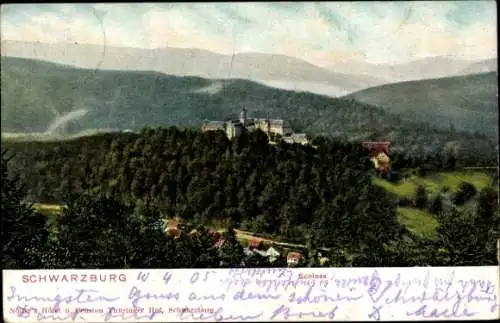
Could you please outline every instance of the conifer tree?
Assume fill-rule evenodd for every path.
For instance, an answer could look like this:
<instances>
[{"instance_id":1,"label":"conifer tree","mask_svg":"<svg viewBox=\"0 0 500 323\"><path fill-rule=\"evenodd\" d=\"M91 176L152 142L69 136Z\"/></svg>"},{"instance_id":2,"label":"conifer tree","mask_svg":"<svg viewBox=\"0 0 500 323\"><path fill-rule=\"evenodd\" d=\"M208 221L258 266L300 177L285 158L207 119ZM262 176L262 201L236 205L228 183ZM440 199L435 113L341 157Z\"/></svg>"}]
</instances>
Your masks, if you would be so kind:
<instances>
[{"instance_id":1,"label":"conifer tree","mask_svg":"<svg viewBox=\"0 0 500 323\"><path fill-rule=\"evenodd\" d=\"M9 158L6 151L2 151L1 164L2 193L1 208L2 240L2 268L7 269L31 269L43 267L43 249L47 241L49 234L46 223L46 218L35 210L31 204L24 201L26 197L26 190L18 175L9 174L8 167Z\"/></svg>"},{"instance_id":2,"label":"conifer tree","mask_svg":"<svg viewBox=\"0 0 500 323\"><path fill-rule=\"evenodd\" d=\"M224 242L221 247L220 250L222 266L225 267L239 267L242 265L242 261L244 257L243 248L237 239L236 234L233 227L230 225L224 235Z\"/></svg>"},{"instance_id":3,"label":"conifer tree","mask_svg":"<svg viewBox=\"0 0 500 323\"><path fill-rule=\"evenodd\" d=\"M436 215L440 215L443 211L443 202L441 194L437 194L433 200L432 201L429 207L429 212L432 214Z\"/></svg>"},{"instance_id":4,"label":"conifer tree","mask_svg":"<svg viewBox=\"0 0 500 323\"><path fill-rule=\"evenodd\" d=\"M422 186L421 185L417 187L415 194L415 207L420 208L418 209L423 209L427 207L428 201L427 193L426 189Z\"/></svg>"}]
</instances>

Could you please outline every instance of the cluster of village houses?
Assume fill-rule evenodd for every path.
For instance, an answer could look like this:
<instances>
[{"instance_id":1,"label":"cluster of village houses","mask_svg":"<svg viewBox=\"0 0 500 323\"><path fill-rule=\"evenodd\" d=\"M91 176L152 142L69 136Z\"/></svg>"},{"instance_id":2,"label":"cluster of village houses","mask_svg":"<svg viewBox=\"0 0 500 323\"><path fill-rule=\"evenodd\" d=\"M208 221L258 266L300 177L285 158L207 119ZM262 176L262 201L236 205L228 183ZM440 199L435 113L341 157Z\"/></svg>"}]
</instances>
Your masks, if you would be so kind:
<instances>
[{"instance_id":1,"label":"cluster of village houses","mask_svg":"<svg viewBox=\"0 0 500 323\"><path fill-rule=\"evenodd\" d=\"M306 134L302 133L295 133L287 122L281 119L248 118L247 110L243 109L240 114L240 120L218 121L211 121L207 122L201 127L202 131L224 131L229 139L240 136L245 131L251 131L259 129L266 133L270 139L272 134L279 135L285 142L290 143L309 144L309 140Z\"/></svg>"},{"instance_id":2,"label":"cluster of village houses","mask_svg":"<svg viewBox=\"0 0 500 323\"><path fill-rule=\"evenodd\" d=\"M262 239L255 238L248 241L248 246L244 248L244 254L249 257L256 254L268 259L271 264L280 257L282 253L272 246L264 246ZM172 238L178 238L183 230L180 224L174 221L170 221L166 223L165 233ZM294 251L292 251L287 253L286 259L288 266L292 267L298 265L304 254ZM213 239L213 247L218 249L223 245L224 239L221 233L210 228L209 232ZM188 234L192 236L198 235L200 233L195 229ZM329 260L325 257L320 257L320 263L323 264Z\"/></svg>"}]
</instances>

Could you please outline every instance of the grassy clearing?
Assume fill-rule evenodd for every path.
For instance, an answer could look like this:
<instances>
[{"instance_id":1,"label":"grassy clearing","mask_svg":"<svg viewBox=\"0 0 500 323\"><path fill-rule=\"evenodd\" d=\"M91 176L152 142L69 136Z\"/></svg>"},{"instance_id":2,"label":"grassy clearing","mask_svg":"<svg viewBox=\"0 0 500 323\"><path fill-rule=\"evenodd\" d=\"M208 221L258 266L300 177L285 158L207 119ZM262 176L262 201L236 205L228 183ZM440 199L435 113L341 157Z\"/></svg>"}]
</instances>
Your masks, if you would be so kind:
<instances>
[{"instance_id":1,"label":"grassy clearing","mask_svg":"<svg viewBox=\"0 0 500 323\"><path fill-rule=\"evenodd\" d=\"M51 216L57 215L61 213L61 212L64 207L63 205L56 204L52 204L34 203L33 206L34 209L44 215Z\"/></svg>"},{"instance_id":2,"label":"grassy clearing","mask_svg":"<svg viewBox=\"0 0 500 323\"><path fill-rule=\"evenodd\" d=\"M433 193L447 187L452 191L456 191L458 188L461 182L468 182L474 185L479 191L490 184L490 178L487 173L477 172L442 172L437 174L424 177L418 177L414 175L396 184L376 177L373 178L373 183L378 186L382 187L389 192L402 197L410 197L414 196L417 186L421 185L425 187L429 193Z\"/></svg>"},{"instance_id":3,"label":"grassy clearing","mask_svg":"<svg viewBox=\"0 0 500 323\"><path fill-rule=\"evenodd\" d=\"M416 234L427 237L434 237L436 233L436 229L438 225L438 221L429 213L423 210L413 208L401 207L398 210L398 218L401 224L405 225L410 231Z\"/></svg>"},{"instance_id":4,"label":"grassy clearing","mask_svg":"<svg viewBox=\"0 0 500 323\"><path fill-rule=\"evenodd\" d=\"M416 186L414 182L410 180L404 181L399 182L401 183L392 183L386 180L375 177L374 176L373 181L374 184L383 188L388 192L399 196L406 197L410 197L414 195Z\"/></svg>"},{"instance_id":5,"label":"grassy clearing","mask_svg":"<svg viewBox=\"0 0 500 323\"><path fill-rule=\"evenodd\" d=\"M457 189L460 183L465 181L470 183L474 185L478 190L480 190L486 187L490 184L490 178L487 174L483 173L476 172L470 173L460 173L445 173L441 174L441 180L443 185L449 187L453 190Z\"/></svg>"}]
</instances>

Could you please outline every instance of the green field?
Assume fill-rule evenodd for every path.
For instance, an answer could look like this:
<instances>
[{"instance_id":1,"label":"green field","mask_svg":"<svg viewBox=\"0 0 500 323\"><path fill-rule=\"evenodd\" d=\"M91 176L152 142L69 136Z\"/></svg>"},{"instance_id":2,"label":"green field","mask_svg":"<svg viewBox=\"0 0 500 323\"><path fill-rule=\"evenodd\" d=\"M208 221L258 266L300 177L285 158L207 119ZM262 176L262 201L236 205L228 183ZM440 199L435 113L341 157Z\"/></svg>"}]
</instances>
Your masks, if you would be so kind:
<instances>
[{"instance_id":1,"label":"green field","mask_svg":"<svg viewBox=\"0 0 500 323\"><path fill-rule=\"evenodd\" d=\"M34 203L33 206L34 209L42 214L47 216L51 216L60 214L61 211L64 206L56 204L48 204L38 203Z\"/></svg>"},{"instance_id":2,"label":"green field","mask_svg":"<svg viewBox=\"0 0 500 323\"><path fill-rule=\"evenodd\" d=\"M416 188L420 185L424 186L430 194L437 192L445 188L449 188L452 192L456 191L462 182L468 182L472 184L479 190L483 189L489 185L491 180L487 173L472 171L470 172L443 172L433 175L425 177L418 177L414 175L396 184L377 177L373 177L373 183L398 196L403 197L412 198L415 194ZM431 237L435 236L435 231L438 225L438 221L427 211L409 207L398 207L398 218L401 224L405 225L408 229L414 233L422 236Z\"/></svg>"},{"instance_id":3,"label":"green field","mask_svg":"<svg viewBox=\"0 0 500 323\"><path fill-rule=\"evenodd\" d=\"M479 190L480 190L489 185L491 180L488 174L480 172L442 172L437 174L425 177L418 177L414 175L395 184L376 177L373 178L373 183L385 189L389 192L402 197L410 197L414 196L417 187L421 185L425 187L430 194L441 190L444 188L449 188L452 192L457 190L461 182L468 182L474 185Z\"/></svg>"},{"instance_id":4,"label":"green field","mask_svg":"<svg viewBox=\"0 0 500 323\"><path fill-rule=\"evenodd\" d=\"M438 221L430 214L427 211L413 208L405 207L398 207L398 218L401 224L405 225L411 232L421 236L429 237L431 238L435 236L437 225L438 227Z\"/></svg>"}]
</instances>

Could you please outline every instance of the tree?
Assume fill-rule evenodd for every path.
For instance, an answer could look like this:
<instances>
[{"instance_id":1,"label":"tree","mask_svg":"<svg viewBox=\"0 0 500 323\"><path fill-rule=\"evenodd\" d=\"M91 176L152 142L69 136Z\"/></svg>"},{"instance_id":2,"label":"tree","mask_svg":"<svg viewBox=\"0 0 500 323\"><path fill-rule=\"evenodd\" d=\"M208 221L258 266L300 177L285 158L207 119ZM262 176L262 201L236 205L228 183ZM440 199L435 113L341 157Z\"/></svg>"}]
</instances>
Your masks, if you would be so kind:
<instances>
[{"instance_id":1,"label":"tree","mask_svg":"<svg viewBox=\"0 0 500 323\"><path fill-rule=\"evenodd\" d=\"M328 256L330 267L347 267L352 266L352 258L350 253L346 252L347 250L339 248L333 248L329 251Z\"/></svg>"},{"instance_id":2,"label":"tree","mask_svg":"<svg viewBox=\"0 0 500 323\"><path fill-rule=\"evenodd\" d=\"M478 246L484 246L484 250L488 255L488 260L492 261L496 252L496 241L500 236L500 212L498 202L498 193L491 187L485 187L479 194L476 212L475 229L480 236L478 238Z\"/></svg>"},{"instance_id":3,"label":"tree","mask_svg":"<svg viewBox=\"0 0 500 323\"><path fill-rule=\"evenodd\" d=\"M424 186L419 185L416 190L415 195L415 201L414 199L415 207L416 207L420 209L423 209L427 207L428 201L427 192Z\"/></svg>"},{"instance_id":4,"label":"tree","mask_svg":"<svg viewBox=\"0 0 500 323\"><path fill-rule=\"evenodd\" d=\"M336 245L331 241L334 240L335 241L339 234L333 233L336 227L338 227L339 221L338 223L339 218L334 216L336 215L332 211L332 205L325 205L324 207L318 208L314 215L315 218L312 224L311 229L307 238L307 246L311 248L315 248L333 245Z\"/></svg>"},{"instance_id":5,"label":"tree","mask_svg":"<svg viewBox=\"0 0 500 323\"><path fill-rule=\"evenodd\" d=\"M134 257L129 260L129 266L133 268L178 268L179 266L175 261L175 256L178 252L178 247L174 240L168 237L165 233L165 223L157 209L149 203L142 205L141 209L136 209L133 216L124 218L131 222L125 235L124 239L130 239L130 245L124 248L130 248L130 255Z\"/></svg>"},{"instance_id":6,"label":"tree","mask_svg":"<svg viewBox=\"0 0 500 323\"><path fill-rule=\"evenodd\" d=\"M477 194L477 190L475 186L472 184L468 182L461 182L458 189L453 198L454 205L455 204L459 206L460 206L464 204L471 199Z\"/></svg>"},{"instance_id":7,"label":"tree","mask_svg":"<svg viewBox=\"0 0 500 323\"><path fill-rule=\"evenodd\" d=\"M498 200L498 193L491 187L485 187L480 193L478 199L477 212L477 216L481 225L488 225L498 230L500 228L495 224L498 224L499 217Z\"/></svg>"},{"instance_id":8,"label":"tree","mask_svg":"<svg viewBox=\"0 0 500 323\"><path fill-rule=\"evenodd\" d=\"M231 225L224 234L224 242L220 248L221 263L222 267L240 267L244 258L243 248L236 238L236 234L233 227Z\"/></svg>"},{"instance_id":9,"label":"tree","mask_svg":"<svg viewBox=\"0 0 500 323\"><path fill-rule=\"evenodd\" d=\"M2 250L2 268L7 269L30 269L41 268L43 265L43 249L47 241L49 234L46 224L46 218L42 215L34 210L32 205L23 201L26 196L26 190L19 177L8 173L8 165L9 159L5 150L1 158L2 197L1 206L2 238L3 243Z\"/></svg>"},{"instance_id":10,"label":"tree","mask_svg":"<svg viewBox=\"0 0 500 323\"><path fill-rule=\"evenodd\" d=\"M265 215L261 214L260 214L253 219L252 223L251 230L256 233L268 233L270 230L269 224L269 220Z\"/></svg>"},{"instance_id":11,"label":"tree","mask_svg":"<svg viewBox=\"0 0 500 323\"><path fill-rule=\"evenodd\" d=\"M126 207L115 199L105 197L102 193L96 196L86 195L73 199L57 218L58 246L64 250L65 257L60 260L60 268L67 268L67 260L71 261L72 268L132 268L139 256L132 247L137 239L141 238L140 230L141 226L138 218L134 216L133 207ZM149 247L144 246L144 251Z\"/></svg>"},{"instance_id":12,"label":"tree","mask_svg":"<svg viewBox=\"0 0 500 323\"><path fill-rule=\"evenodd\" d=\"M311 267L313 268L320 267L319 257L318 254L317 250L313 249L308 249L306 254L307 262L307 267Z\"/></svg>"},{"instance_id":13,"label":"tree","mask_svg":"<svg viewBox=\"0 0 500 323\"><path fill-rule=\"evenodd\" d=\"M437 234L438 248L446 251L449 259L443 259L442 265L459 266L486 265L492 265L496 264L495 249L495 242L498 236L498 219L492 221L486 226L475 211L467 210L459 210L455 208L449 212L445 212L439 220L439 225L437 229ZM491 227L492 224L497 226L495 229Z\"/></svg>"},{"instance_id":14,"label":"tree","mask_svg":"<svg viewBox=\"0 0 500 323\"><path fill-rule=\"evenodd\" d=\"M426 238L421 238L413 235L412 238L407 240L402 240L396 241L387 246L387 253L384 262L387 266L398 267L430 266L436 266L444 263L448 263L446 259L443 260L441 253L438 249L434 240Z\"/></svg>"},{"instance_id":15,"label":"tree","mask_svg":"<svg viewBox=\"0 0 500 323\"><path fill-rule=\"evenodd\" d=\"M270 264L267 257L264 256L257 253L253 253L244 259L244 263L245 267L256 268L263 268L270 267Z\"/></svg>"},{"instance_id":16,"label":"tree","mask_svg":"<svg viewBox=\"0 0 500 323\"><path fill-rule=\"evenodd\" d=\"M200 226L196 229L199 233L194 240L194 251L198 251L197 258L196 268L215 268L219 267L221 260L216 248L214 247L214 243L213 238L208 231L204 227Z\"/></svg>"},{"instance_id":17,"label":"tree","mask_svg":"<svg viewBox=\"0 0 500 323\"><path fill-rule=\"evenodd\" d=\"M279 253L281 254L273 260L275 261L270 262L270 267L281 268L286 267L287 265L287 260L284 254L283 253Z\"/></svg>"},{"instance_id":18,"label":"tree","mask_svg":"<svg viewBox=\"0 0 500 323\"><path fill-rule=\"evenodd\" d=\"M438 193L434 198L431 203L429 207L429 212L432 214L436 215L440 215L443 211L443 201L442 197L440 193Z\"/></svg>"}]
</instances>

